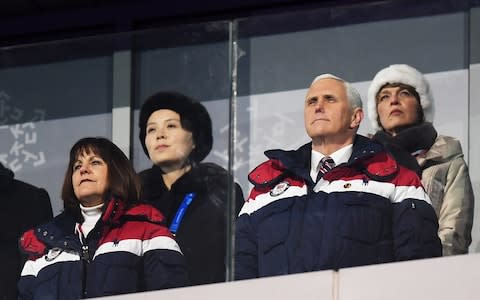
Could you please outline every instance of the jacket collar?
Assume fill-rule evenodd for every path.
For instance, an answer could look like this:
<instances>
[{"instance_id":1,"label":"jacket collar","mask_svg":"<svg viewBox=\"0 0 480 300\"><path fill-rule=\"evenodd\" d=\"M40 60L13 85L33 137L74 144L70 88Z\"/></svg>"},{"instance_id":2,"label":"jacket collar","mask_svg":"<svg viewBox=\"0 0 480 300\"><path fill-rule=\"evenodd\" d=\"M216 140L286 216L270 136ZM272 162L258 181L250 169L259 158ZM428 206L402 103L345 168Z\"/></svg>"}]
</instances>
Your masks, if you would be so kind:
<instances>
[{"instance_id":1,"label":"jacket collar","mask_svg":"<svg viewBox=\"0 0 480 300\"><path fill-rule=\"evenodd\" d=\"M202 193L207 192L209 183L218 183L218 181L228 175L227 171L221 167L213 163L199 163L192 167L188 172L184 174L173 183L171 187L170 192L174 194L179 191L184 192L190 192L194 191L197 193ZM162 197L163 194L168 191L162 178L163 173L159 167L154 165L150 168L145 170L140 173L143 183L143 190L142 197L148 202L152 201L151 198L156 199Z\"/></svg>"},{"instance_id":2,"label":"jacket collar","mask_svg":"<svg viewBox=\"0 0 480 300\"><path fill-rule=\"evenodd\" d=\"M125 214L126 209L125 202L115 198L111 198L109 202L108 200L107 206L101 218L101 219L104 223L117 224L120 222L120 218Z\"/></svg>"},{"instance_id":3,"label":"jacket collar","mask_svg":"<svg viewBox=\"0 0 480 300\"><path fill-rule=\"evenodd\" d=\"M77 224L74 217L64 211L52 221L41 225L34 229L35 235L39 240L51 248L58 247L63 249L68 248L72 248L76 249L81 246L75 234L75 229ZM104 223L113 224L117 224L121 221L121 217L125 214L125 206L123 202L117 199L112 198L107 204L106 208L102 215L101 219Z\"/></svg>"},{"instance_id":4,"label":"jacket collar","mask_svg":"<svg viewBox=\"0 0 480 300\"><path fill-rule=\"evenodd\" d=\"M281 162L286 169L303 178L310 181L310 165L312 144L311 142L302 146L296 150L282 150L278 149L265 151L265 154L268 158L278 160ZM351 155L347 163L341 165L352 165L384 150L383 146L379 143L357 134L354 141Z\"/></svg>"},{"instance_id":5,"label":"jacket collar","mask_svg":"<svg viewBox=\"0 0 480 300\"><path fill-rule=\"evenodd\" d=\"M384 151L384 147L379 143L370 139L360 135L356 135L353 146L352 154L350 158L347 163L347 165L352 165L358 162L368 158L380 152Z\"/></svg>"},{"instance_id":6,"label":"jacket collar","mask_svg":"<svg viewBox=\"0 0 480 300\"><path fill-rule=\"evenodd\" d=\"M310 172L310 162L311 158L312 142L305 144L296 150L283 150L279 149L269 150L264 153L269 159L278 160L282 164L284 168L290 171L294 174L308 181L311 181Z\"/></svg>"},{"instance_id":7,"label":"jacket collar","mask_svg":"<svg viewBox=\"0 0 480 300\"><path fill-rule=\"evenodd\" d=\"M400 131L397 135L393 136L388 133L384 131L380 131L375 134L372 139L377 140L383 144L392 144L403 149L413 155L416 153L430 149L435 142L438 135L435 129L431 123L427 122L423 122L423 123L411 126Z\"/></svg>"},{"instance_id":8,"label":"jacket collar","mask_svg":"<svg viewBox=\"0 0 480 300\"><path fill-rule=\"evenodd\" d=\"M53 221L40 225L34 229L34 233L37 239L50 248L54 248L56 247L64 249L68 248L73 249L77 249L81 246L79 242L74 233L76 223L73 217L67 213L64 212L54 218Z\"/></svg>"}]
</instances>

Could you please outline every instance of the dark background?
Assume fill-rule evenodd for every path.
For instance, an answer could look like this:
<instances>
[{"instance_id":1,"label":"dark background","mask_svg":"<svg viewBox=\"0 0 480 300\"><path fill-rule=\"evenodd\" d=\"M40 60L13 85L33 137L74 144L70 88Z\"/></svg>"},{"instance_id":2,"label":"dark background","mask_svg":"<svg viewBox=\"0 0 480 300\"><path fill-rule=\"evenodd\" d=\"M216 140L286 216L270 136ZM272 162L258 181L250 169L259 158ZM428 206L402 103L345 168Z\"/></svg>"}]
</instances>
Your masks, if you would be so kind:
<instances>
[{"instance_id":1,"label":"dark background","mask_svg":"<svg viewBox=\"0 0 480 300\"><path fill-rule=\"evenodd\" d=\"M361 1L330 1L268 0L212 0L206 1L188 0L163 1L159 0L0 0L0 46L28 43L91 35L102 33L114 33L153 27L167 24L184 23L245 16L272 11L285 10L312 5L332 5L336 3L353 3Z\"/></svg>"},{"instance_id":2,"label":"dark background","mask_svg":"<svg viewBox=\"0 0 480 300\"><path fill-rule=\"evenodd\" d=\"M335 1L319 0L314 1L302 0L178 0L172 1L149 0L0 0L0 46L6 46L94 35L104 33L115 33L157 27L165 25L179 24L247 17L254 15L267 15L271 13L298 11L321 7L338 7L343 5L362 4L366 9L365 14L356 16L361 19L375 18L375 14L370 14L366 3L373 7L389 2L398 4L398 9L390 11L392 16L397 16L405 13L412 14L409 8L413 5L418 10L419 0L356 1L352 0L339 0ZM425 3L423 13L421 8L417 13L424 14L433 14L451 11L479 5L480 0L450 0L445 2L444 11L428 11L431 1L419 1Z\"/></svg>"}]
</instances>

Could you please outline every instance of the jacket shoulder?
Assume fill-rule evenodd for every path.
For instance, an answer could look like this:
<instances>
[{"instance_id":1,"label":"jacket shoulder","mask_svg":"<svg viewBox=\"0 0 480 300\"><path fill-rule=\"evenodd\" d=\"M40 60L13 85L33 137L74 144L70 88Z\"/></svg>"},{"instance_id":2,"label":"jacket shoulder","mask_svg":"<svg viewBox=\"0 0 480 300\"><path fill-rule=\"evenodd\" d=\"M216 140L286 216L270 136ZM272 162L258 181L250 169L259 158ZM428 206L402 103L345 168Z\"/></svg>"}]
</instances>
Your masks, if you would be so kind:
<instances>
[{"instance_id":1,"label":"jacket shoulder","mask_svg":"<svg viewBox=\"0 0 480 300\"><path fill-rule=\"evenodd\" d=\"M28 255L32 258L36 258L46 253L46 245L39 239L38 238L35 232L39 230L39 228L35 229L31 229L25 232L21 237L19 242L20 250Z\"/></svg>"},{"instance_id":2,"label":"jacket shoulder","mask_svg":"<svg viewBox=\"0 0 480 300\"><path fill-rule=\"evenodd\" d=\"M364 160L362 164L370 178L374 178L378 180L386 179L394 177L399 171L399 166L395 158L390 154L384 151L382 151L377 153L371 157Z\"/></svg>"},{"instance_id":3,"label":"jacket shoulder","mask_svg":"<svg viewBox=\"0 0 480 300\"><path fill-rule=\"evenodd\" d=\"M143 170L137 173L142 181L143 182L147 182L155 179L161 176L162 172L160 168L155 166L153 166L151 167Z\"/></svg>"},{"instance_id":4,"label":"jacket shoulder","mask_svg":"<svg viewBox=\"0 0 480 300\"><path fill-rule=\"evenodd\" d=\"M153 222L156 223L161 223L165 221L165 218L163 214L157 209L151 205L149 204L143 203L134 206L128 209L125 214L128 216L136 218L143 218L147 221Z\"/></svg>"},{"instance_id":5,"label":"jacket shoulder","mask_svg":"<svg viewBox=\"0 0 480 300\"><path fill-rule=\"evenodd\" d=\"M354 143L352 155L348 161L358 168L359 168L362 173L366 174L369 178L380 181L387 181L392 179L398 174L400 167L393 155L379 142L360 135L357 135Z\"/></svg>"},{"instance_id":6,"label":"jacket shoulder","mask_svg":"<svg viewBox=\"0 0 480 300\"><path fill-rule=\"evenodd\" d=\"M259 165L250 172L248 176L248 180L257 188L265 188L272 187L281 181L286 175L286 169L280 161L275 159L271 159L264 162Z\"/></svg>"},{"instance_id":7,"label":"jacket shoulder","mask_svg":"<svg viewBox=\"0 0 480 300\"><path fill-rule=\"evenodd\" d=\"M451 160L459 157L463 158L463 152L461 144L459 140L453 137L449 136L439 135L429 151L434 151L441 155L444 160Z\"/></svg>"},{"instance_id":8,"label":"jacket shoulder","mask_svg":"<svg viewBox=\"0 0 480 300\"><path fill-rule=\"evenodd\" d=\"M10 183L8 187L8 192L21 195L24 197L32 198L39 197L46 198L50 199L49 198L47 191L43 188L35 186L31 184L15 179L13 179Z\"/></svg>"},{"instance_id":9,"label":"jacket shoulder","mask_svg":"<svg viewBox=\"0 0 480 300\"><path fill-rule=\"evenodd\" d=\"M270 204L282 202L283 203L289 202L296 197L304 195L307 193L307 187L305 181L291 173L282 165L280 161L274 159L270 159L256 167L249 175L249 180L254 186L249 195L247 200L240 211L239 215L245 214L249 215L267 206L272 207Z\"/></svg>"},{"instance_id":10,"label":"jacket shoulder","mask_svg":"<svg viewBox=\"0 0 480 300\"><path fill-rule=\"evenodd\" d=\"M226 184L229 177L228 171L224 168L214 163L201 163L192 169L192 175L194 175L195 179L199 179L203 182L200 184L206 184L215 186L215 185L219 184L226 187Z\"/></svg>"},{"instance_id":11,"label":"jacket shoulder","mask_svg":"<svg viewBox=\"0 0 480 300\"><path fill-rule=\"evenodd\" d=\"M228 173L226 169L219 165L214 163L208 162L204 163L200 163L197 168L198 168L204 172L205 172L214 176L222 176Z\"/></svg>"}]
</instances>

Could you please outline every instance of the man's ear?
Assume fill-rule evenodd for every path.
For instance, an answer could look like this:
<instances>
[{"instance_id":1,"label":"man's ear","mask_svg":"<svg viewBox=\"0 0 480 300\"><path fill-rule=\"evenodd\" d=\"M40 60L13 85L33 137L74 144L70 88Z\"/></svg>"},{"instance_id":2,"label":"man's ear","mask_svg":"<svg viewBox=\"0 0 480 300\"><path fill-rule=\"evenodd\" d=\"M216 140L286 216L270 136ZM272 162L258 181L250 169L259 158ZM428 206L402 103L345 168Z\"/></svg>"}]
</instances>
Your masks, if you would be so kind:
<instances>
[{"instance_id":1,"label":"man's ear","mask_svg":"<svg viewBox=\"0 0 480 300\"><path fill-rule=\"evenodd\" d=\"M352 129L357 128L361 125L360 124L364 117L363 109L358 107L357 107L353 109L353 110L350 127Z\"/></svg>"}]
</instances>

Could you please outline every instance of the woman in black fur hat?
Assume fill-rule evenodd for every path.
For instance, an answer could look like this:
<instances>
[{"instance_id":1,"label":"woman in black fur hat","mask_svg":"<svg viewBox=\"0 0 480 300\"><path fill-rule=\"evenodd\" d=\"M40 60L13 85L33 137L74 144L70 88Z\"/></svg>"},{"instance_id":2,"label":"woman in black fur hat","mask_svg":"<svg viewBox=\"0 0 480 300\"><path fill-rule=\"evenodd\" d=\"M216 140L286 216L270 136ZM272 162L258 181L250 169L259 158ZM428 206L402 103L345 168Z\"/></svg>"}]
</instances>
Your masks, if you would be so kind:
<instances>
[{"instance_id":1,"label":"woman in black fur hat","mask_svg":"<svg viewBox=\"0 0 480 300\"><path fill-rule=\"evenodd\" d=\"M154 205L164 213L171 231L176 235L176 239L186 259L188 271L192 285L225 281L227 203L228 199L227 187L229 178L227 171L218 165L211 163L201 163L211 150L213 142L211 118L203 105L182 94L174 92L159 92L148 98L142 106L139 121L140 132L139 138L145 152L154 165L140 173L143 184L143 198ZM243 203L243 195L239 186L235 183L237 212Z\"/></svg>"}]
</instances>

